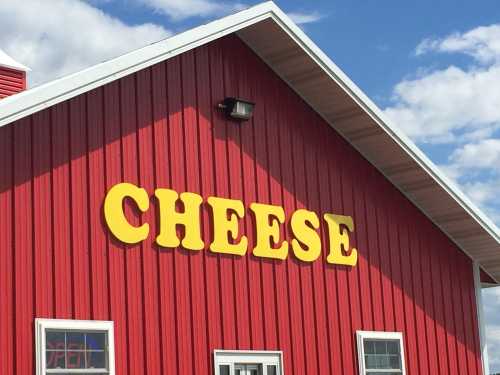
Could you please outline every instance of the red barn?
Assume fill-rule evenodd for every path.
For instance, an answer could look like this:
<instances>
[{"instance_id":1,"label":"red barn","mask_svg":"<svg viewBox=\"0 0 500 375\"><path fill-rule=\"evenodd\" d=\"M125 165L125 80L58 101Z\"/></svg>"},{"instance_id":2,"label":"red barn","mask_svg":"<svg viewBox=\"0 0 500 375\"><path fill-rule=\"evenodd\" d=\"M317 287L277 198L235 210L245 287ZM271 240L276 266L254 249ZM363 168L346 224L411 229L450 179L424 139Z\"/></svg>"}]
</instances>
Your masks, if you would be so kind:
<instances>
[{"instance_id":1,"label":"red barn","mask_svg":"<svg viewBox=\"0 0 500 375\"><path fill-rule=\"evenodd\" d=\"M0 100L0 374L107 374L111 375L148 374L285 375L294 374L485 374L487 363L480 299L480 287L500 281L500 234L494 224L475 208L287 16L272 3L265 3L45 85Z\"/></svg>"}]
</instances>

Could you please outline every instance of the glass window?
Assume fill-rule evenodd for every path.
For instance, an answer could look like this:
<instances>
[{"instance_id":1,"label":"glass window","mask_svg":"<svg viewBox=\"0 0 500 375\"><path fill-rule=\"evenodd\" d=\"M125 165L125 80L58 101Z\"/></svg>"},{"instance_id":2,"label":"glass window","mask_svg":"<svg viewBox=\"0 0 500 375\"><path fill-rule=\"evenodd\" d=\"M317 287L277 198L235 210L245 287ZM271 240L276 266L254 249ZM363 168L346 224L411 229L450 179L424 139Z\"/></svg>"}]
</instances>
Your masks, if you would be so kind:
<instances>
[{"instance_id":1,"label":"glass window","mask_svg":"<svg viewBox=\"0 0 500 375\"><path fill-rule=\"evenodd\" d=\"M114 375L113 322L36 319L37 375L62 374L75 374Z\"/></svg>"},{"instance_id":2,"label":"glass window","mask_svg":"<svg viewBox=\"0 0 500 375\"><path fill-rule=\"evenodd\" d=\"M283 375L282 370L282 353L280 352L265 351L261 352L253 351L231 351L215 350L215 375Z\"/></svg>"},{"instance_id":3,"label":"glass window","mask_svg":"<svg viewBox=\"0 0 500 375\"><path fill-rule=\"evenodd\" d=\"M361 331L357 333L359 362L361 375L381 375L386 374L405 375L402 335L401 333L381 332L369 332Z\"/></svg>"}]
</instances>

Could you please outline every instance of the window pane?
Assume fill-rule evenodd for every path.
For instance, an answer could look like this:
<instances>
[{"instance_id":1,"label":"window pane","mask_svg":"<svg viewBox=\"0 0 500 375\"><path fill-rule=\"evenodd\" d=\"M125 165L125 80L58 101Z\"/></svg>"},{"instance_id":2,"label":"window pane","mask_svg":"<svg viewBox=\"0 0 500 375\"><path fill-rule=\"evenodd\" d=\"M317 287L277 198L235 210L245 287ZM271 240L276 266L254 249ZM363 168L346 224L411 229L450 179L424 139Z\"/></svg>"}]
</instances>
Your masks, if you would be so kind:
<instances>
[{"instance_id":1,"label":"window pane","mask_svg":"<svg viewBox=\"0 0 500 375\"><path fill-rule=\"evenodd\" d=\"M376 356L374 355L366 355L365 358L365 364L366 368L373 369L377 368L376 365Z\"/></svg>"},{"instance_id":2,"label":"window pane","mask_svg":"<svg viewBox=\"0 0 500 375\"><path fill-rule=\"evenodd\" d=\"M47 331L46 334L46 346L47 350L64 350L65 348L65 336L64 332L51 331Z\"/></svg>"},{"instance_id":3,"label":"window pane","mask_svg":"<svg viewBox=\"0 0 500 375\"><path fill-rule=\"evenodd\" d=\"M369 371L370 374L376 374L378 369L397 370L401 370L400 348L400 344L399 340L389 340L369 339L365 339L363 344L365 351L365 365L368 370L376 370L374 371Z\"/></svg>"},{"instance_id":4,"label":"window pane","mask_svg":"<svg viewBox=\"0 0 500 375\"><path fill-rule=\"evenodd\" d=\"M230 375L230 366L228 365L220 365L219 368L220 375Z\"/></svg>"},{"instance_id":5,"label":"window pane","mask_svg":"<svg viewBox=\"0 0 500 375\"><path fill-rule=\"evenodd\" d=\"M65 352L63 351L46 351L46 367L50 369L61 368L65 368Z\"/></svg>"},{"instance_id":6,"label":"window pane","mask_svg":"<svg viewBox=\"0 0 500 375\"><path fill-rule=\"evenodd\" d=\"M86 336L87 350L104 350L106 347L106 340L107 334L103 332L98 332L100 333L88 333Z\"/></svg>"},{"instance_id":7,"label":"window pane","mask_svg":"<svg viewBox=\"0 0 500 375\"><path fill-rule=\"evenodd\" d=\"M390 368L393 369L399 369L401 368L400 357L399 355L391 355L389 360L390 362Z\"/></svg>"},{"instance_id":8,"label":"window pane","mask_svg":"<svg viewBox=\"0 0 500 375\"><path fill-rule=\"evenodd\" d=\"M398 341L392 340L394 341L388 341L387 345L388 353L391 354L400 354L399 341Z\"/></svg>"},{"instance_id":9,"label":"window pane","mask_svg":"<svg viewBox=\"0 0 500 375\"><path fill-rule=\"evenodd\" d=\"M107 368L106 359L106 353L103 351L99 352L87 352L87 368L91 368L102 369Z\"/></svg>"},{"instance_id":10,"label":"window pane","mask_svg":"<svg viewBox=\"0 0 500 375\"><path fill-rule=\"evenodd\" d=\"M85 368L85 353L82 351L68 351L67 354L67 368L70 369L81 369Z\"/></svg>"},{"instance_id":11,"label":"window pane","mask_svg":"<svg viewBox=\"0 0 500 375\"><path fill-rule=\"evenodd\" d=\"M68 330L64 331L60 330L46 330L46 369L108 369L107 336L107 332L85 332L77 330Z\"/></svg>"},{"instance_id":12,"label":"window pane","mask_svg":"<svg viewBox=\"0 0 500 375\"><path fill-rule=\"evenodd\" d=\"M373 340L364 340L364 350L365 354L375 354L375 344Z\"/></svg>"},{"instance_id":13,"label":"window pane","mask_svg":"<svg viewBox=\"0 0 500 375\"><path fill-rule=\"evenodd\" d=\"M277 375L277 367L274 365L268 365L267 368L267 375Z\"/></svg>"},{"instance_id":14,"label":"window pane","mask_svg":"<svg viewBox=\"0 0 500 375\"><path fill-rule=\"evenodd\" d=\"M375 354L385 354L386 352L386 343L385 341L381 341L377 340L376 342L375 340Z\"/></svg>"},{"instance_id":15,"label":"window pane","mask_svg":"<svg viewBox=\"0 0 500 375\"><path fill-rule=\"evenodd\" d=\"M84 333L80 332L71 332L71 331L66 333L66 348L69 350L84 350L85 348L85 340Z\"/></svg>"}]
</instances>

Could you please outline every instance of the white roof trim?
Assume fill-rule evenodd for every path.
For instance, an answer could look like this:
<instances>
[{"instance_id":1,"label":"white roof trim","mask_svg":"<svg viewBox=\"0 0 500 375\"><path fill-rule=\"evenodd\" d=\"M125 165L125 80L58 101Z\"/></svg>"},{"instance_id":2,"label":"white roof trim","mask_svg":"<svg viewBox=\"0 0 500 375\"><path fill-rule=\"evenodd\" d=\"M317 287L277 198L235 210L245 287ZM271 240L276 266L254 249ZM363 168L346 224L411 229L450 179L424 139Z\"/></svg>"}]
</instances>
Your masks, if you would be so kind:
<instances>
[{"instance_id":1,"label":"white roof trim","mask_svg":"<svg viewBox=\"0 0 500 375\"><path fill-rule=\"evenodd\" d=\"M0 127L41 110L138 71L231 33L236 32L266 19L273 19L325 73L345 91L356 104L360 106L387 135L407 154L471 217L500 245L500 229L463 194L453 182L449 180L407 136L385 116L381 110L321 51L289 17L272 2L266 2L235 14L193 29L76 73L6 98L0 102Z\"/></svg>"},{"instance_id":2,"label":"white roof trim","mask_svg":"<svg viewBox=\"0 0 500 375\"><path fill-rule=\"evenodd\" d=\"M0 66L16 70L24 71L25 72L30 71L30 68L18 62L8 55L3 51L0 48Z\"/></svg>"}]
</instances>

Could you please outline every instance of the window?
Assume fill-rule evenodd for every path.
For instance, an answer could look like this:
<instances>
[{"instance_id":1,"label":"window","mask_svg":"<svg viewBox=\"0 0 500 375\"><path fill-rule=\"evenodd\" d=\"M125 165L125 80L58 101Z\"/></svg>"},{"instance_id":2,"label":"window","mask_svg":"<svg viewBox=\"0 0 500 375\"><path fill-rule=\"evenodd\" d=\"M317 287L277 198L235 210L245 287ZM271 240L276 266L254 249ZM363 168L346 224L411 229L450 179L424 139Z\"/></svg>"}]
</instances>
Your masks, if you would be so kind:
<instances>
[{"instance_id":1,"label":"window","mask_svg":"<svg viewBox=\"0 0 500 375\"><path fill-rule=\"evenodd\" d=\"M403 342L401 333L381 332L372 332L358 331L357 335L358 355L359 359L360 375L383 375L387 374L402 375L406 375L405 367Z\"/></svg>"},{"instance_id":2,"label":"window","mask_svg":"<svg viewBox=\"0 0 500 375\"><path fill-rule=\"evenodd\" d=\"M42 319L36 319L36 347L37 375L47 375L51 374L66 375L74 374L115 375L114 366L114 343L113 322L101 321L89 321Z\"/></svg>"},{"instance_id":3,"label":"window","mask_svg":"<svg viewBox=\"0 0 500 375\"><path fill-rule=\"evenodd\" d=\"M216 350L214 354L215 371L215 375L283 375L282 352L276 351L234 351Z\"/></svg>"}]
</instances>

